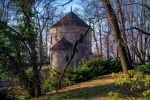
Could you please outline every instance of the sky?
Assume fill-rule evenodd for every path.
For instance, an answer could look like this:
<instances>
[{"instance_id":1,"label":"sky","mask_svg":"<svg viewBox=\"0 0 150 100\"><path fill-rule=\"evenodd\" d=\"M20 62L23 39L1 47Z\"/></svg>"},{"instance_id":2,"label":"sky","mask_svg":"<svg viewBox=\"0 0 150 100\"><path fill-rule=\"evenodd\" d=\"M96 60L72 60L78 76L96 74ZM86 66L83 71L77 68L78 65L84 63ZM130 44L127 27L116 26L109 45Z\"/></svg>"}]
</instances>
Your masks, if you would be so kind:
<instances>
[{"instance_id":1,"label":"sky","mask_svg":"<svg viewBox=\"0 0 150 100\"><path fill-rule=\"evenodd\" d=\"M75 8L81 9L82 8L79 4L79 0L73 0L73 2L72 2L67 5L66 6L66 10L68 13L71 9L71 6L73 11Z\"/></svg>"},{"instance_id":2,"label":"sky","mask_svg":"<svg viewBox=\"0 0 150 100\"><path fill-rule=\"evenodd\" d=\"M72 7L72 11L76 9L77 8L78 9L82 9L82 8L79 3L80 3L81 0L74 0L68 4L66 4L63 8L66 10L63 12L67 12L66 13L71 11L71 7ZM58 0L58 3L60 3L60 5L67 3L69 0Z\"/></svg>"}]
</instances>

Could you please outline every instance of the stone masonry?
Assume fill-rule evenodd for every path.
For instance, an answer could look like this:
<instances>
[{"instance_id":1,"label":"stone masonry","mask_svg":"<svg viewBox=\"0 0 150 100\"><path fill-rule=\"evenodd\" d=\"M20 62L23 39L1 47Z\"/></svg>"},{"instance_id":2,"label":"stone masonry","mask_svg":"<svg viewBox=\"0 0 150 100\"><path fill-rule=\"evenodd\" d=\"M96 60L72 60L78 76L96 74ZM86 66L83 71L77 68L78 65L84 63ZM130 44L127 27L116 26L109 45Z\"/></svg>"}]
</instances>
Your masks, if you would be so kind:
<instances>
[{"instance_id":1,"label":"stone masonry","mask_svg":"<svg viewBox=\"0 0 150 100\"><path fill-rule=\"evenodd\" d=\"M92 44L92 35L91 33L92 29L82 20L75 14L75 13L71 12L66 15L59 21L50 28L50 35L51 33L50 42L50 60L51 64L53 67L57 67L59 68L65 66L69 60L73 52L73 48L77 40L83 36L89 28L89 30L86 36L87 37L84 37L82 41L78 44L76 52L74 57L71 63L71 65L75 65L81 61L84 60L89 60L92 56L92 48L91 50Z\"/></svg>"}]
</instances>

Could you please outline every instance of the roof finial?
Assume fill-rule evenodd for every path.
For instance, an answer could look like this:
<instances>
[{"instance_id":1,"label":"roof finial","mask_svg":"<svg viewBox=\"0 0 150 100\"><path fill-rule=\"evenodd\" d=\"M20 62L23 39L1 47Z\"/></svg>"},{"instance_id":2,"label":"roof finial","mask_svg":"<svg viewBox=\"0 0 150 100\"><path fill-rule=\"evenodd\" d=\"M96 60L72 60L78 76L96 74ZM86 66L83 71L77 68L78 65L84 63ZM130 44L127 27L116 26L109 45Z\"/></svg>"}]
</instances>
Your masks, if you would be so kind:
<instances>
[{"instance_id":1,"label":"roof finial","mask_svg":"<svg viewBox=\"0 0 150 100\"><path fill-rule=\"evenodd\" d=\"M72 5L71 7L71 13L72 11Z\"/></svg>"}]
</instances>

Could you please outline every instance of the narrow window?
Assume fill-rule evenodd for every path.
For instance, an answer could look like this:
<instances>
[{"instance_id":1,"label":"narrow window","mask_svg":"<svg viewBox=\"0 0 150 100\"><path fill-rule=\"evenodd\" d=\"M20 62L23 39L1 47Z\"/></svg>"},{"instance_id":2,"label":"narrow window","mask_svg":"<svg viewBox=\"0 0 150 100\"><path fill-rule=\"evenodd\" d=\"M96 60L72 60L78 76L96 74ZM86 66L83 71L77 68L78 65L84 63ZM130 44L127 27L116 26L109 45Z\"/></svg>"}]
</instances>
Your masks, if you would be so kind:
<instances>
[{"instance_id":1,"label":"narrow window","mask_svg":"<svg viewBox=\"0 0 150 100\"><path fill-rule=\"evenodd\" d=\"M81 34L80 37L80 43L83 43L83 34Z\"/></svg>"},{"instance_id":2,"label":"narrow window","mask_svg":"<svg viewBox=\"0 0 150 100\"><path fill-rule=\"evenodd\" d=\"M69 59L69 58L66 54L66 61L70 60Z\"/></svg>"},{"instance_id":3,"label":"narrow window","mask_svg":"<svg viewBox=\"0 0 150 100\"><path fill-rule=\"evenodd\" d=\"M58 33L56 33L55 36L55 40L58 41Z\"/></svg>"}]
</instances>

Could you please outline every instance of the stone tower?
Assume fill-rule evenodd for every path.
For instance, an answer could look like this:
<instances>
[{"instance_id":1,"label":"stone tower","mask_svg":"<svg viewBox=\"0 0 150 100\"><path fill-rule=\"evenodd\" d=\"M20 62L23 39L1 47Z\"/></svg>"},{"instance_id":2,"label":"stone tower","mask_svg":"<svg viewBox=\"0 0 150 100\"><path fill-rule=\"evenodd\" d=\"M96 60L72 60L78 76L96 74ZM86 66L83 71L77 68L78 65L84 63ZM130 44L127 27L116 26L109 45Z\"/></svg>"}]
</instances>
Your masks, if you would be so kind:
<instances>
[{"instance_id":1,"label":"stone tower","mask_svg":"<svg viewBox=\"0 0 150 100\"><path fill-rule=\"evenodd\" d=\"M51 65L54 67L62 67L66 65L71 56L73 52L73 48L77 40L79 40L79 38L83 37L87 30L89 30L85 37L80 42L77 47L77 49L74 57L71 63L73 65L74 65L83 60L87 60L91 58L92 56L92 48L91 50L92 44L92 35L91 33L92 29L82 20L74 13L72 11L67 14L59 21L50 28L51 37L50 38L50 55Z\"/></svg>"}]
</instances>

